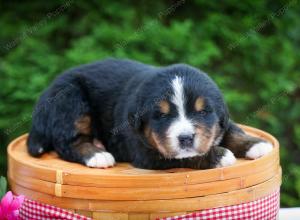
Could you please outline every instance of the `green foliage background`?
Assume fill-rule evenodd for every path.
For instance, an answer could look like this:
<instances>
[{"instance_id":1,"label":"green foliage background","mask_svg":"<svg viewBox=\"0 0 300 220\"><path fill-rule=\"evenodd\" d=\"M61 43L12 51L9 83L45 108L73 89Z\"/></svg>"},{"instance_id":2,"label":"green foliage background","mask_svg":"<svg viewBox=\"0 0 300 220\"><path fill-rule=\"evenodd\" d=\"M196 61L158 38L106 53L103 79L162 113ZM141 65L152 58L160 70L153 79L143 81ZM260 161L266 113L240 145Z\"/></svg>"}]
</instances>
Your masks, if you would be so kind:
<instances>
[{"instance_id":1,"label":"green foliage background","mask_svg":"<svg viewBox=\"0 0 300 220\"><path fill-rule=\"evenodd\" d=\"M33 105L43 90L57 74L67 68L107 57L121 57L134 59L151 64L164 65L179 62L184 62L200 68L209 73L223 91L234 120L263 129L275 135L281 142L281 161L283 168L283 182L281 200L283 206L300 206L300 87L300 2L296 0L288 1L236 1L207 1L203 0L187 1L71 1L9 1L1 2L0 13L0 133L1 146L0 161L1 168L0 175L6 175L6 147L9 141L28 130L30 124Z\"/></svg>"}]
</instances>

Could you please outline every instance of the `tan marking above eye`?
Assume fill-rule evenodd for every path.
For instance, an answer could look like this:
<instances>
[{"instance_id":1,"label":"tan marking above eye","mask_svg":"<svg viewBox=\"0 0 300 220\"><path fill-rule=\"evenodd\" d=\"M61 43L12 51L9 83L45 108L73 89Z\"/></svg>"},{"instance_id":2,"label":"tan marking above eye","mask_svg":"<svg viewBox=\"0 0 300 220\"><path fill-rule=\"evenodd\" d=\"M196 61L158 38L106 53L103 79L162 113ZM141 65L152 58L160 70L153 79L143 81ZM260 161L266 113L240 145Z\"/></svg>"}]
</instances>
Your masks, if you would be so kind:
<instances>
[{"instance_id":1,"label":"tan marking above eye","mask_svg":"<svg viewBox=\"0 0 300 220\"><path fill-rule=\"evenodd\" d=\"M194 106L196 111L202 111L203 110L205 106L204 99L202 97L198 97L195 102L195 106Z\"/></svg>"},{"instance_id":2,"label":"tan marking above eye","mask_svg":"<svg viewBox=\"0 0 300 220\"><path fill-rule=\"evenodd\" d=\"M170 111L170 104L166 101L164 100L159 102L160 111L165 114L168 114Z\"/></svg>"}]
</instances>

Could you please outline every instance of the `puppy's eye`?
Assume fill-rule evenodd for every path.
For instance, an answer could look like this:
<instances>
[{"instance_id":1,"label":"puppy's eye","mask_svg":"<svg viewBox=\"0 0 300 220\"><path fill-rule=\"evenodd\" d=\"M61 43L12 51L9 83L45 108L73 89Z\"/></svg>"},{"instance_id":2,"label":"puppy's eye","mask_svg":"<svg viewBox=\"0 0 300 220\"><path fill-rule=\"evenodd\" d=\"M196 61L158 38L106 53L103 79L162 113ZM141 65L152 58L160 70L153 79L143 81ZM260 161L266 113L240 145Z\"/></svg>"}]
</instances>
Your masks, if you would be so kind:
<instances>
[{"instance_id":1,"label":"puppy's eye","mask_svg":"<svg viewBox=\"0 0 300 220\"><path fill-rule=\"evenodd\" d=\"M162 119L167 117L167 114L165 113L163 113L159 111L157 112L155 112L153 116L154 119Z\"/></svg>"},{"instance_id":2,"label":"puppy's eye","mask_svg":"<svg viewBox=\"0 0 300 220\"><path fill-rule=\"evenodd\" d=\"M159 117L162 118L166 118L167 116L167 114L165 113L160 113Z\"/></svg>"},{"instance_id":3,"label":"puppy's eye","mask_svg":"<svg viewBox=\"0 0 300 220\"><path fill-rule=\"evenodd\" d=\"M196 115L197 114L203 117L208 115L213 112L213 109L209 107L206 107L206 108L199 111L196 111Z\"/></svg>"},{"instance_id":4,"label":"puppy's eye","mask_svg":"<svg viewBox=\"0 0 300 220\"><path fill-rule=\"evenodd\" d=\"M202 116L205 116L209 113L205 110L200 110L202 111L198 111L197 113Z\"/></svg>"}]
</instances>

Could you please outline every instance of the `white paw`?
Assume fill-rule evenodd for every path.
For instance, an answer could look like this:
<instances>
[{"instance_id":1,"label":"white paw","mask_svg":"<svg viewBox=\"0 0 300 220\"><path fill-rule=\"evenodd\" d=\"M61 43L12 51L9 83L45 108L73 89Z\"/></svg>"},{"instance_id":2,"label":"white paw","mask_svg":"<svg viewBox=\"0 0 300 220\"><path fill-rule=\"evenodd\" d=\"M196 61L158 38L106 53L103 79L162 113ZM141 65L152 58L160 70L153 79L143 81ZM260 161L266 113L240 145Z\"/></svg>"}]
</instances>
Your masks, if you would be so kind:
<instances>
[{"instance_id":1,"label":"white paw","mask_svg":"<svg viewBox=\"0 0 300 220\"><path fill-rule=\"evenodd\" d=\"M86 166L91 167L102 168L106 168L114 166L115 162L115 160L113 156L110 153L106 152L102 152L98 153L95 153L92 157L85 161Z\"/></svg>"},{"instance_id":2,"label":"white paw","mask_svg":"<svg viewBox=\"0 0 300 220\"><path fill-rule=\"evenodd\" d=\"M236 161L236 159L234 155L230 150L226 149L226 151L224 155L220 160L216 167L218 168L220 167L224 167L233 165Z\"/></svg>"},{"instance_id":3,"label":"white paw","mask_svg":"<svg viewBox=\"0 0 300 220\"><path fill-rule=\"evenodd\" d=\"M252 159L256 159L265 155L272 151L273 147L271 143L267 142L261 142L254 144L246 153L246 158Z\"/></svg>"}]
</instances>

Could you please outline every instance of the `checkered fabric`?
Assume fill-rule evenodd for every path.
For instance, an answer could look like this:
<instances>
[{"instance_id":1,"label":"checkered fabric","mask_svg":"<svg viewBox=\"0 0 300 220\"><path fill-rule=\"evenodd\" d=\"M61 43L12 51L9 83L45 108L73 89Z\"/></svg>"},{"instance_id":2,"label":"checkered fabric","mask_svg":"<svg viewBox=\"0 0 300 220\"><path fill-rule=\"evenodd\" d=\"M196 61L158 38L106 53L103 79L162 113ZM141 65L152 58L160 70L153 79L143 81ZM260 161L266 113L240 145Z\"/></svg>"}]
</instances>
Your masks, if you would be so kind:
<instances>
[{"instance_id":1,"label":"checkered fabric","mask_svg":"<svg viewBox=\"0 0 300 220\"><path fill-rule=\"evenodd\" d=\"M160 220L275 220L278 214L279 208L279 198L280 196L279 191L275 191L275 192L265 197L255 201L244 203L237 205L223 207L203 210L198 212L193 213L181 216L169 217ZM19 211L19 219L22 220L66 220L70 219L75 220L91 220L91 218L85 217L63 209L53 206L41 203L27 199L25 199Z\"/></svg>"},{"instance_id":2,"label":"checkered fabric","mask_svg":"<svg viewBox=\"0 0 300 220\"><path fill-rule=\"evenodd\" d=\"M268 196L252 202L244 203L237 205L223 207L203 210L198 212L193 213L181 216L169 217L161 219L163 220L273 220L277 219L278 214L279 210L279 202L280 194L278 190Z\"/></svg>"},{"instance_id":3,"label":"checkered fabric","mask_svg":"<svg viewBox=\"0 0 300 220\"><path fill-rule=\"evenodd\" d=\"M69 220L67 219L74 220L91 220L91 218L85 217L69 211L53 206L41 203L27 199L25 199L19 211L19 219L22 220Z\"/></svg>"}]
</instances>

